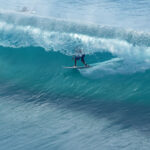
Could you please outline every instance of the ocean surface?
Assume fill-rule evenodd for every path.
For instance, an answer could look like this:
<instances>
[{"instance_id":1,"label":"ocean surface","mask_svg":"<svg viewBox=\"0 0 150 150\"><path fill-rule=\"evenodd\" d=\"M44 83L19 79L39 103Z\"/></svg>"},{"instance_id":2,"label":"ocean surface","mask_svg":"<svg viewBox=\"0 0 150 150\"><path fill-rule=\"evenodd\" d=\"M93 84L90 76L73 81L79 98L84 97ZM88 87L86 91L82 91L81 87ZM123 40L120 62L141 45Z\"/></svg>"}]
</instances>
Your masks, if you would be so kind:
<instances>
[{"instance_id":1,"label":"ocean surface","mask_svg":"<svg viewBox=\"0 0 150 150\"><path fill-rule=\"evenodd\" d=\"M28 0L24 1L18 0L0 0L1 4L0 9L0 150L123 150L149 150L150 146L150 18L150 0L110 0L64 0L60 1L56 0ZM81 48L86 55L84 60L89 64L94 64L93 67L85 69L64 69L63 66L73 66L72 56L76 53L76 48ZM77 65L83 65L79 61Z\"/></svg>"}]
</instances>

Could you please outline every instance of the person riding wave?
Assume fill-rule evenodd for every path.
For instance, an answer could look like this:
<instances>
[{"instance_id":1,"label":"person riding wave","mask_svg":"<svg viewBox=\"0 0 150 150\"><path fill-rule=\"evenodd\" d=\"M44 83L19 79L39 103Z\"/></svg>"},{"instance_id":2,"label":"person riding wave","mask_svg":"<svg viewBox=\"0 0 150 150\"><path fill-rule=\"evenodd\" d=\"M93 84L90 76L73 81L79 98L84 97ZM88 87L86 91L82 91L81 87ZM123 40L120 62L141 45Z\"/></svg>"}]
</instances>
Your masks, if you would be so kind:
<instances>
[{"instance_id":1,"label":"person riding wave","mask_svg":"<svg viewBox=\"0 0 150 150\"><path fill-rule=\"evenodd\" d=\"M77 52L76 53L74 57L73 55L74 61L74 67L78 66L77 65L77 61L80 60L81 60L81 62L86 66L84 67L88 67L88 66L85 62L84 57L85 59L85 54L82 53L84 52L80 49L79 49L75 51Z\"/></svg>"}]
</instances>

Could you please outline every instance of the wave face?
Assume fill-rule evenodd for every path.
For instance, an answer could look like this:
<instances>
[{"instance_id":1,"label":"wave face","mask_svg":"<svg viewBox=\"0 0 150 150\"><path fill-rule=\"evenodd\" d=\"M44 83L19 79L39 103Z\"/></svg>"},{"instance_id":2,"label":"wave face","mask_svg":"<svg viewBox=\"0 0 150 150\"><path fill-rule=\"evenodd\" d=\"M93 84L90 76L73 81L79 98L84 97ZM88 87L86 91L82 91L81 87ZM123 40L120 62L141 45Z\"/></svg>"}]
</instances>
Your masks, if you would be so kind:
<instances>
[{"instance_id":1,"label":"wave face","mask_svg":"<svg viewBox=\"0 0 150 150\"><path fill-rule=\"evenodd\" d=\"M142 136L147 131L149 131L149 125L150 73L150 33L124 29L115 27L90 24L83 24L33 15L22 14L14 12L1 12L0 15L0 79L1 86L0 90L1 108L7 108L6 111L1 111L3 117L0 119L3 123L0 129L4 131L2 135L3 140L1 144L3 149L8 149L13 146L19 141L18 148L22 147L26 149L30 148L35 149L76 149L77 144L79 149L99 149L100 144L104 149L108 149L108 143L115 149L119 149L124 147L127 149L136 148L143 148L140 141L145 141L145 149L149 148L148 135ZM86 62L89 64L97 64L89 69L74 70L64 69L63 66L73 66L72 56L75 52L76 47L81 47L86 55ZM12 132L16 138L11 142L12 137ZM19 140L19 136L23 138L23 143ZM3 145L3 141L9 143L8 145ZM15 126L16 133L14 133L14 128L11 126ZM5 117L10 121L6 122ZM5 126L10 130L6 131ZM80 61L77 65L81 65ZM18 110L21 115L18 115Z\"/></svg>"},{"instance_id":2,"label":"wave face","mask_svg":"<svg viewBox=\"0 0 150 150\"><path fill-rule=\"evenodd\" d=\"M8 70L1 76L10 77L14 77L16 81L21 79L25 81L30 85L35 81L34 75L36 74L37 78L42 78L42 81L39 80L41 88L42 90L46 83L47 87L45 89L54 88L56 92L60 88L63 92L61 93L66 93L67 89L75 90L78 93L87 95L86 92L87 91L93 95L92 91L96 91L98 97L104 95L99 95L99 90L108 84L112 85L105 91L111 91L108 93L111 93L115 78L115 82L122 84L124 80L128 81L134 79L130 86L135 85L126 93L131 93L138 90L139 86L143 87L143 81L145 84L145 76L149 75L150 61L150 34L133 31L128 31L111 27L102 26L78 24L71 22L65 22L67 21L46 18L42 18L37 16L24 16L17 14L1 13L0 30L1 35L0 40L1 60L2 66L6 60L7 68L1 70ZM91 68L81 70L76 72L78 77L76 78L71 70L66 70L61 67L64 66L72 66L71 56L75 54L75 49L78 47L82 48L85 54L87 54L86 60L89 64L94 63L102 62ZM97 85L98 82L90 79L95 79L100 81L103 80L106 82ZM132 94L131 98L135 97L139 98L136 91L135 94ZM122 93L123 88L119 88L120 91L112 92L115 93ZM21 71L23 73L18 75L17 73L13 74L12 71L17 72ZM86 85L86 82L92 84L92 88ZM80 86L76 85L77 79L80 83ZM111 79L109 81L105 80L106 76ZM13 66L10 62L14 61L16 62ZM55 80L59 81L58 83L52 84ZM114 98L121 97L116 94ZM10 57L8 62L6 55ZM71 72L70 76L65 74ZM13 23L13 19L18 20ZM139 76L143 76L141 81ZM110 94L109 100L113 96ZM25 75L27 71L29 75ZM67 80L63 80L65 76ZM126 99L124 96L120 98ZM45 66L41 68L42 64ZM143 94L143 91L139 91ZM146 89L143 90L147 92ZM117 61L113 60L117 59ZM127 91L128 87L126 87ZM91 92L89 92L90 88Z\"/></svg>"}]
</instances>

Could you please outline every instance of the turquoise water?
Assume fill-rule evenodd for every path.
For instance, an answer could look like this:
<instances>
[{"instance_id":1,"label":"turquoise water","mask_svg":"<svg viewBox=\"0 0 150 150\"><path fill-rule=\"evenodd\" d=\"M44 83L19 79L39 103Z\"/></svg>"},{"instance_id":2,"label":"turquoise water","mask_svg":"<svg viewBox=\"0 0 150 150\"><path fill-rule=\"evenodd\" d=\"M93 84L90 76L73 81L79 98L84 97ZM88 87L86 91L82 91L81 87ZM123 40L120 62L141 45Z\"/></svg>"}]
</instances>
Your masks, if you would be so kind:
<instances>
[{"instance_id":1,"label":"turquoise water","mask_svg":"<svg viewBox=\"0 0 150 150\"><path fill-rule=\"evenodd\" d=\"M2 7L0 11L0 94L0 150L18 150L22 149L51 150L59 149L57 150L83 149L87 150L112 149L149 149L150 144L150 101L150 85L150 39L149 26L150 2L142 0L134 1L125 1L95 0L91 2L87 0L79 1L66 0L59 2L57 0L49 1L31 1L22 2L10 0L2 3ZM75 52L76 47L81 47L86 55L85 59L88 64L97 64L92 67L87 69L76 70L64 69L63 66L73 66L72 56ZM82 65L79 61L77 65Z\"/></svg>"}]
</instances>

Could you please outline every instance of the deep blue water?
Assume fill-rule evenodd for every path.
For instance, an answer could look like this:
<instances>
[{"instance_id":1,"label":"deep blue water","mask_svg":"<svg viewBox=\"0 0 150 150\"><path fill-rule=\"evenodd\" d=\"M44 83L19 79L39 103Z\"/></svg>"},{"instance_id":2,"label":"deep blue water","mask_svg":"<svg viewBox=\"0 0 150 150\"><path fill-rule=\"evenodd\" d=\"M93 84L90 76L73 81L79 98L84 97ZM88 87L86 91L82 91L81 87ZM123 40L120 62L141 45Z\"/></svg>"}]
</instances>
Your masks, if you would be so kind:
<instances>
[{"instance_id":1,"label":"deep blue water","mask_svg":"<svg viewBox=\"0 0 150 150\"><path fill-rule=\"evenodd\" d=\"M140 149L148 150L150 146L150 84L150 31L149 33L150 2L145 0L131 1L115 0L95 0L91 1L87 0L78 1L67 0L59 1L55 0L51 1L25 1L25 2L9 0L1 3L0 16L0 117L0 150L67 150L101 150ZM72 56L76 53L76 47L80 47L86 55L85 59L88 64L97 64L90 68L78 70L64 69L63 66L73 66ZM80 61L77 65L82 65Z\"/></svg>"}]
</instances>

